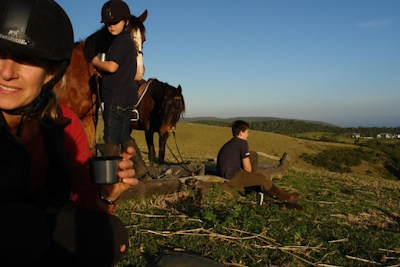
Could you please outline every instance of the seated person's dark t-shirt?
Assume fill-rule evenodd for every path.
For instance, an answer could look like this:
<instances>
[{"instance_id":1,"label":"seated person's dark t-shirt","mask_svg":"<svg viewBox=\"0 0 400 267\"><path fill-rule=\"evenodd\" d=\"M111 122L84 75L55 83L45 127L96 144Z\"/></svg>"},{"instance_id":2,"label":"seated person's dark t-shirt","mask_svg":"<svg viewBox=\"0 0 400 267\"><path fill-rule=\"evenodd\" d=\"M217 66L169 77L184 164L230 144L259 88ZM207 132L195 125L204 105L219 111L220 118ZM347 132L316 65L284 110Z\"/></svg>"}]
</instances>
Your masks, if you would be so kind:
<instances>
[{"instance_id":1,"label":"seated person's dark t-shirt","mask_svg":"<svg viewBox=\"0 0 400 267\"><path fill-rule=\"evenodd\" d=\"M249 150L247 141L234 136L232 139L223 145L218 154L217 161L217 175L227 179L232 179L242 166L242 159L249 157Z\"/></svg>"}]
</instances>

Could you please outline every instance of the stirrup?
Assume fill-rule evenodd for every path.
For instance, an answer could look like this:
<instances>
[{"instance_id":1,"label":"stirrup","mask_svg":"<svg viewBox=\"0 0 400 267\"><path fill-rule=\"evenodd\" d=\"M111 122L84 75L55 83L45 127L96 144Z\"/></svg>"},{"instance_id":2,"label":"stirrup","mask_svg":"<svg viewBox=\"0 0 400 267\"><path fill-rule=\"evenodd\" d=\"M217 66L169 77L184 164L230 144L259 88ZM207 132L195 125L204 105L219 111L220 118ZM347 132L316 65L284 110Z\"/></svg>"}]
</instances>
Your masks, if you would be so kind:
<instances>
[{"instance_id":1,"label":"stirrup","mask_svg":"<svg viewBox=\"0 0 400 267\"><path fill-rule=\"evenodd\" d=\"M139 112L135 109L133 109L132 112L131 120L129 121L134 122L140 121L139 120Z\"/></svg>"}]
</instances>

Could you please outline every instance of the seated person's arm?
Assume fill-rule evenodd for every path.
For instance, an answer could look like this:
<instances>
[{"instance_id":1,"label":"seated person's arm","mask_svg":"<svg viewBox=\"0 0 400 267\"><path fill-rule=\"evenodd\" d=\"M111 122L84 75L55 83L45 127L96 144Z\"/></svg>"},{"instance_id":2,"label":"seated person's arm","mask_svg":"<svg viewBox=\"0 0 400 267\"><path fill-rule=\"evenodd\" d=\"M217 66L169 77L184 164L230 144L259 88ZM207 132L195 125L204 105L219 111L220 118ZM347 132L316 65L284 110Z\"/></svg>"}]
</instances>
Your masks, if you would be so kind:
<instances>
[{"instance_id":1,"label":"seated person's arm","mask_svg":"<svg viewBox=\"0 0 400 267\"><path fill-rule=\"evenodd\" d=\"M243 158L242 161L243 169L249 172L253 171L252 170L250 159L249 157L245 157L247 158Z\"/></svg>"}]
</instances>

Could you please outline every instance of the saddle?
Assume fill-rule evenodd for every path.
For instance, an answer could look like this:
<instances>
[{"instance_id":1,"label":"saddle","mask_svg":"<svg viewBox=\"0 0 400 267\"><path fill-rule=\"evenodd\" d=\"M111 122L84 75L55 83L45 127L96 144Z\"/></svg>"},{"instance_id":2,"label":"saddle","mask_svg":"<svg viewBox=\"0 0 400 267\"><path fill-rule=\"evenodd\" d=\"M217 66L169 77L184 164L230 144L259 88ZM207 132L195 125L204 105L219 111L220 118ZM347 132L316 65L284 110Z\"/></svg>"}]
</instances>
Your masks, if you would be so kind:
<instances>
[{"instance_id":1,"label":"saddle","mask_svg":"<svg viewBox=\"0 0 400 267\"><path fill-rule=\"evenodd\" d=\"M147 87L146 87L146 80L143 79L137 82L137 83L139 87L138 92L138 96L140 99L145 92ZM151 78L149 79L148 80L148 84L147 86L150 85L150 84L153 79ZM139 100L138 104L140 102Z\"/></svg>"},{"instance_id":2,"label":"saddle","mask_svg":"<svg viewBox=\"0 0 400 267\"><path fill-rule=\"evenodd\" d=\"M138 101L132 110L132 115L131 122L134 122L139 121L139 112L137 109L137 107L147 91L148 86L149 86L153 79L149 78L147 82L143 79L137 82L138 86L139 86L138 93L139 100Z\"/></svg>"}]
</instances>

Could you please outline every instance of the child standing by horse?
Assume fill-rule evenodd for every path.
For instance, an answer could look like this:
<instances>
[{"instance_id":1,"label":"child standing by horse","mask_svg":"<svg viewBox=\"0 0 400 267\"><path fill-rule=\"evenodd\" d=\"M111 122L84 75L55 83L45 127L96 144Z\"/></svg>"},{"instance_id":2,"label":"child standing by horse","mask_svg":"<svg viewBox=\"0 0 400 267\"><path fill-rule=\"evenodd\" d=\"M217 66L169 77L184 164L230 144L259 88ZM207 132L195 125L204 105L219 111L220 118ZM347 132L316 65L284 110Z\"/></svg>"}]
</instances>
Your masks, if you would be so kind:
<instances>
[{"instance_id":1,"label":"child standing by horse","mask_svg":"<svg viewBox=\"0 0 400 267\"><path fill-rule=\"evenodd\" d=\"M120 145L124 149L129 146L134 146L136 153L133 159L136 176L138 179L149 178L147 168L135 141L130 135L130 130L129 126L133 107L138 101L138 96L137 92L138 88L137 83L134 79L137 70L136 53L136 48L134 43L127 28L131 14L128 6L124 1L118 0L110 0L103 5L101 13L102 18L101 23L104 23L106 28L110 34L112 41L111 46L109 47L106 60L102 61L98 57L94 57L92 61L93 65L102 71L102 96L104 104L104 112L103 116L104 124L104 138L105 144L103 156L115 156L119 155L121 150Z\"/></svg>"}]
</instances>

